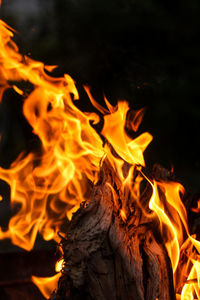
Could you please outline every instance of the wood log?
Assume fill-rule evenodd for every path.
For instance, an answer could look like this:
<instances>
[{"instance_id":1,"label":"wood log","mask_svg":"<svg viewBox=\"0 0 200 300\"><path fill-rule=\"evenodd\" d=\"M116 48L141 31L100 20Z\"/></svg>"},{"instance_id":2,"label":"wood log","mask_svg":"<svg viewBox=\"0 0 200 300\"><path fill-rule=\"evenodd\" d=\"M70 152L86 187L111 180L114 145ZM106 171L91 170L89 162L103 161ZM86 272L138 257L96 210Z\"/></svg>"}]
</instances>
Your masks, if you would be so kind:
<instances>
[{"instance_id":1,"label":"wood log","mask_svg":"<svg viewBox=\"0 0 200 300\"><path fill-rule=\"evenodd\" d=\"M125 221L121 217L119 208L124 196L121 192L121 188L119 180L113 172L108 162L103 164L99 181L94 187L90 197L90 201L83 202L79 209L73 216L66 233L61 242L64 255L64 263L61 277L58 284L58 289L51 296L50 300L79 300L83 299L94 300L157 300L171 300L175 299L172 270L170 261L162 240L155 223L149 221L142 213L136 202L132 201L128 201L127 218ZM148 188L143 195L143 203L147 198Z\"/></svg>"}]
</instances>

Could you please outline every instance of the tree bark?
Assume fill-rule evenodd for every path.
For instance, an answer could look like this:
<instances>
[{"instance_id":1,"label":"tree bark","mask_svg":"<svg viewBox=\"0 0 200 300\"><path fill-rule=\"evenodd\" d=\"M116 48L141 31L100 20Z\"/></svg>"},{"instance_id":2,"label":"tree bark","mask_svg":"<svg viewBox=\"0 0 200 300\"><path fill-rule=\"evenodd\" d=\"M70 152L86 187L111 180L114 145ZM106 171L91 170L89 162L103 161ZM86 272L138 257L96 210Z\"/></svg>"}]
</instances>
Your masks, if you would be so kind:
<instances>
[{"instance_id":1,"label":"tree bark","mask_svg":"<svg viewBox=\"0 0 200 300\"><path fill-rule=\"evenodd\" d=\"M170 261L160 235L157 229L158 225L154 221L150 222L143 214L137 203L133 201L128 201L132 204L127 205L127 217L124 222L120 214L120 206L125 196L129 198L131 196L122 194L119 180L113 172L108 162L103 165L99 182L93 189L91 194L90 201L84 202L79 209L74 215L66 232L66 236L62 238L62 245L64 256L64 264L61 277L58 284L58 289L51 296L50 300L80 300L84 299L93 300L157 300L171 300L175 299L172 270ZM141 201L144 203L148 198L149 189L147 188L143 195Z\"/></svg>"}]
</instances>

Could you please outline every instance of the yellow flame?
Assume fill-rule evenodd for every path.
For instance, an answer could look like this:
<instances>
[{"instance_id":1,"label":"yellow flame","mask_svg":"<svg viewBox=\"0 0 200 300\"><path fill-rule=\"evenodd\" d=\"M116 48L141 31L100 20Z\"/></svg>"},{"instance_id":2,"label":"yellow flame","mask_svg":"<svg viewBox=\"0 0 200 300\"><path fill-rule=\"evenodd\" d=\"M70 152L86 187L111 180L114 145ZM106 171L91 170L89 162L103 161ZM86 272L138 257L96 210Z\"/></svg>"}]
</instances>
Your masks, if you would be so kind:
<instances>
[{"instance_id":1,"label":"yellow flame","mask_svg":"<svg viewBox=\"0 0 200 300\"><path fill-rule=\"evenodd\" d=\"M13 85L13 89L20 95L23 95L23 91L19 89L16 85Z\"/></svg>"},{"instance_id":2,"label":"yellow flame","mask_svg":"<svg viewBox=\"0 0 200 300\"><path fill-rule=\"evenodd\" d=\"M153 137L148 133L144 133L132 141L128 136L125 131L126 115L129 109L128 102L118 102L118 106L116 107L116 111L110 114L104 116L104 125L102 133L113 147L119 156L123 159L129 163L134 165L137 164L144 166L145 164L143 156L143 152L151 141Z\"/></svg>"},{"instance_id":3,"label":"yellow flame","mask_svg":"<svg viewBox=\"0 0 200 300\"><path fill-rule=\"evenodd\" d=\"M55 266L55 270L56 272L60 272L62 270L64 259L59 259L61 260L58 260Z\"/></svg>"},{"instance_id":4,"label":"yellow flame","mask_svg":"<svg viewBox=\"0 0 200 300\"><path fill-rule=\"evenodd\" d=\"M122 209L120 210L120 214L121 216L123 221L126 222L126 218L127 219L125 211Z\"/></svg>"}]
</instances>

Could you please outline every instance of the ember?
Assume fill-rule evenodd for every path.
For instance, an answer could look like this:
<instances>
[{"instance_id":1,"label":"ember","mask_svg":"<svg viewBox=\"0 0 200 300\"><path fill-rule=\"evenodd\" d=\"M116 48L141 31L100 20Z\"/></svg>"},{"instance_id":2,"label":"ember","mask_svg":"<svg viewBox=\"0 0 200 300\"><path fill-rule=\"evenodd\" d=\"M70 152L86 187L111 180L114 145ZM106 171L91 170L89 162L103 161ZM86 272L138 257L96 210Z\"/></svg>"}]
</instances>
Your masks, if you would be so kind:
<instances>
[{"instance_id":1,"label":"ember","mask_svg":"<svg viewBox=\"0 0 200 300\"><path fill-rule=\"evenodd\" d=\"M55 78L47 74L46 70L50 73L55 68L21 55L12 39L14 30L1 20L0 25L0 90L1 100L6 89L14 89L23 99L23 114L33 129L34 134L38 136L41 142L40 154L32 152L25 156L21 154L11 165L9 169L0 168L0 178L10 185L11 192L10 199L11 203L20 205L20 209L11 219L7 230L0 230L0 239L8 238L16 245L28 251L32 250L38 233L47 241L53 239L62 243L64 260L56 270L57 274L52 278L40 278L33 276L33 280L47 299L56 287L59 277L58 294L59 287L65 285L65 300L73 293L83 292L91 299L109 299L97 287L95 280L100 281L111 299L175 299L200 299L199 279L200 243L195 237L190 235L187 223L187 213L182 200L184 189L182 185L173 181L169 178L148 178L145 174L145 164L143 153L153 137L147 132L133 139L127 133L127 129L134 131L139 127L143 112L129 113L129 104L125 101L121 101L114 107L105 98L106 109L94 100L88 88L85 89L92 104L100 114L83 112L76 107L75 102L80 98L72 77L66 74L61 78ZM108 268L115 268L108 257L115 255L116 275L122 272L126 278L117 278L121 290L112 290L114 279L100 278L104 274L110 274ZM32 83L32 90L29 94L18 85L22 81ZM100 134L94 128L101 118L104 122L103 128ZM62 231L62 226L65 221L69 223L66 232ZM100 277L95 279L92 270L93 266ZM123 283L130 284L125 294L123 288ZM145 261L148 275L144 272ZM60 299L54 294L51 299ZM101 246L105 253L100 252ZM173 271L173 278L169 279ZM144 191L142 184L146 187Z\"/></svg>"}]
</instances>

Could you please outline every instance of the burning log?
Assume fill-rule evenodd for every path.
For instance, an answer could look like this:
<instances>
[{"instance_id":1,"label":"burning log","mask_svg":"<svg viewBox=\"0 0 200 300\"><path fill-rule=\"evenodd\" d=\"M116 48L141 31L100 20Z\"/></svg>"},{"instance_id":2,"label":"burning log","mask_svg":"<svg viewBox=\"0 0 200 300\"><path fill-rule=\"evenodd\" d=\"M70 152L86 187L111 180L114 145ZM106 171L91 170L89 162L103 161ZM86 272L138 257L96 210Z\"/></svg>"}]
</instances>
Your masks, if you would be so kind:
<instances>
[{"instance_id":1,"label":"burning log","mask_svg":"<svg viewBox=\"0 0 200 300\"><path fill-rule=\"evenodd\" d=\"M129 201L132 205L127 204L126 216L121 213L119 208L122 200L121 187L119 185L119 180L113 172L107 160L103 165L99 182L95 185L91 194L91 201L83 203L79 209L74 215L65 235L62 239L62 246L64 254L64 264L57 292L51 296L51 300L78 299L93 299L97 300L108 299L129 299L140 300L144 299L148 300L157 299L162 300L175 299L175 294L173 284L173 278L170 260L156 226L156 222L150 222L136 202ZM145 202L150 189L145 189L149 191L143 194L141 202Z\"/></svg>"}]
</instances>

